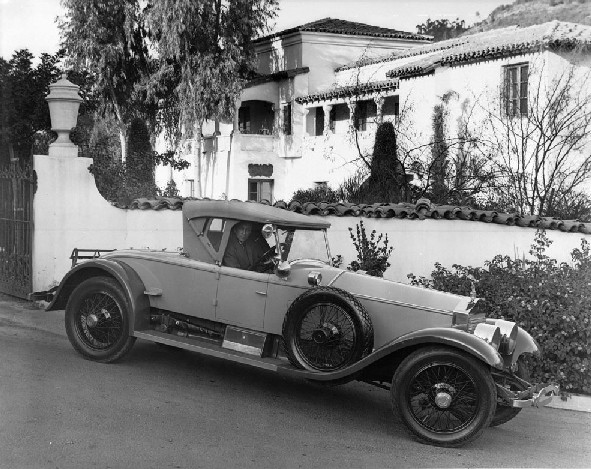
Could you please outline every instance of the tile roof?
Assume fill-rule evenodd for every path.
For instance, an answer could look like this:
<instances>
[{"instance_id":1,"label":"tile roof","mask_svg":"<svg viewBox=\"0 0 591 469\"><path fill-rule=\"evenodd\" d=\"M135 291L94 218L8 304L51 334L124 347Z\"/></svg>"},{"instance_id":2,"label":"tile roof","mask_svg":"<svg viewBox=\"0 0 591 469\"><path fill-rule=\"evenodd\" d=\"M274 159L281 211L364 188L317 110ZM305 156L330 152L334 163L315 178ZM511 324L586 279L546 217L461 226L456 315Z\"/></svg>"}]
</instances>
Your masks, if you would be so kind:
<instances>
[{"instance_id":1,"label":"tile roof","mask_svg":"<svg viewBox=\"0 0 591 469\"><path fill-rule=\"evenodd\" d=\"M577 47L591 47L591 26L574 23L552 21L547 23L525 27L514 26L466 35L436 43L413 47L404 53L397 52L384 56L339 67L336 72L363 66L387 62L392 62L394 68L386 75L391 78L416 76L423 70L427 73L431 72L435 66L468 63L524 54L544 49L569 49ZM413 57L417 59L408 61L402 66L396 67L396 61L400 59L407 59Z\"/></svg>"},{"instance_id":2,"label":"tile roof","mask_svg":"<svg viewBox=\"0 0 591 469\"><path fill-rule=\"evenodd\" d=\"M472 221L522 227L539 228L550 230L559 230L565 232L591 234L591 222L585 223L574 220L563 220L554 218L529 215L522 215L475 209L465 206L432 204L428 199L421 199L414 203L390 203L358 204L343 202L332 203L324 202L310 202L302 203L295 201L288 203L281 201L274 203L275 207L309 215L331 216L349 216L353 217L413 219L421 220L428 219L442 219ZM128 206L116 205L120 208L143 210L181 210L184 200L198 200L193 198L171 198L159 197L155 199L136 199Z\"/></svg>"},{"instance_id":3,"label":"tile roof","mask_svg":"<svg viewBox=\"0 0 591 469\"><path fill-rule=\"evenodd\" d=\"M256 39L253 43L258 43L290 34L296 32L318 32L359 36L363 36L387 38L394 38L427 41L433 40L431 36L402 31L355 22L345 20L329 18L324 18L309 23L285 30L263 37Z\"/></svg>"},{"instance_id":4,"label":"tile roof","mask_svg":"<svg viewBox=\"0 0 591 469\"><path fill-rule=\"evenodd\" d=\"M378 92L398 89L399 85L398 80L387 80L385 81L362 83L357 85L341 87L310 95L297 97L296 102L300 104L304 104L319 101L349 97L354 96L358 97L364 94L370 94Z\"/></svg>"}]
</instances>

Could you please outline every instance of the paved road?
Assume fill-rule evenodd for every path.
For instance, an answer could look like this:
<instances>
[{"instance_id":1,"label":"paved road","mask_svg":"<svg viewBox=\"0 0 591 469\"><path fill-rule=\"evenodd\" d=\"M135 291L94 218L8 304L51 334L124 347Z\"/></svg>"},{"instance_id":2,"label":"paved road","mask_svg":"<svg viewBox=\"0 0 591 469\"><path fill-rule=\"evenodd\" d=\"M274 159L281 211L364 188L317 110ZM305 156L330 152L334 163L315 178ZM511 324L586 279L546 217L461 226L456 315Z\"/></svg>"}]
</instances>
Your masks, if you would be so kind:
<instances>
[{"instance_id":1,"label":"paved road","mask_svg":"<svg viewBox=\"0 0 591 469\"><path fill-rule=\"evenodd\" d=\"M0 468L279 468L487 467L591 467L591 414L554 409L525 409L517 419L501 427L487 430L481 439L461 449L443 449L420 444L410 437L399 420L391 415L388 392L361 383L354 383L334 388L327 388L183 351L163 348L140 340L126 359L118 364L105 365L83 360L71 347L63 331L63 312L45 312L0 297Z\"/></svg>"}]
</instances>

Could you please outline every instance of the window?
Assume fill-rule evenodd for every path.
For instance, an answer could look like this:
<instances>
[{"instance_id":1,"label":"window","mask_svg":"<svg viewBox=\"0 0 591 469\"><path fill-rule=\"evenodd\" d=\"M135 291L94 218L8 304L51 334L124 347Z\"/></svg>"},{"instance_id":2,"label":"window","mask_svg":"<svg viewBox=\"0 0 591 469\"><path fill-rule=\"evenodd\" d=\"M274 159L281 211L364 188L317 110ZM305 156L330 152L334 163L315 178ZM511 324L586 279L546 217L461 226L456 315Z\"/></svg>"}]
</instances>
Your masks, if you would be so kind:
<instances>
[{"instance_id":1,"label":"window","mask_svg":"<svg viewBox=\"0 0 591 469\"><path fill-rule=\"evenodd\" d=\"M239 110L239 129L240 133L247 134L251 132L251 127L250 108L246 107L241 107Z\"/></svg>"},{"instance_id":2,"label":"window","mask_svg":"<svg viewBox=\"0 0 591 469\"><path fill-rule=\"evenodd\" d=\"M528 116L528 63L508 66L504 67L504 104L506 116Z\"/></svg>"},{"instance_id":3,"label":"window","mask_svg":"<svg viewBox=\"0 0 591 469\"><path fill-rule=\"evenodd\" d=\"M355 108L354 121L354 125L355 129L359 131L363 131L367 130L368 118L375 117L377 112L377 107L374 101L361 101L357 103Z\"/></svg>"},{"instance_id":4,"label":"window","mask_svg":"<svg viewBox=\"0 0 591 469\"><path fill-rule=\"evenodd\" d=\"M283 110L283 131L285 135L291 135L292 133L292 107L291 103L288 103L284 105Z\"/></svg>"},{"instance_id":5,"label":"window","mask_svg":"<svg viewBox=\"0 0 591 469\"><path fill-rule=\"evenodd\" d=\"M261 202L261 201L265 200L271 203L273 200L273 180L264 180L250 179L248 183L248 200L251 201Z\"/></svg>"},{"instance_id":6,"label":"window","mask_svg":"<svg viewBox=\"0 0 591 469\"><path fill-rule=\"evenodd\" d=\"M189 185L189 197L194 197L195 195L195 187L194 180L192 179L188 179L187 181Z\"/></svg>"},{"instance_id":7,"label":"window","mask_svg":"<svg viewBox=\"0 0 591 469\"><path fill-rule=\"evenodd\" d=\"M219 249L224 230L225 224L225 220L215 218L217 219L211 219L207 232L207 237L212 247L216 251L220 250Z\"/></svg>"}]
</instances>

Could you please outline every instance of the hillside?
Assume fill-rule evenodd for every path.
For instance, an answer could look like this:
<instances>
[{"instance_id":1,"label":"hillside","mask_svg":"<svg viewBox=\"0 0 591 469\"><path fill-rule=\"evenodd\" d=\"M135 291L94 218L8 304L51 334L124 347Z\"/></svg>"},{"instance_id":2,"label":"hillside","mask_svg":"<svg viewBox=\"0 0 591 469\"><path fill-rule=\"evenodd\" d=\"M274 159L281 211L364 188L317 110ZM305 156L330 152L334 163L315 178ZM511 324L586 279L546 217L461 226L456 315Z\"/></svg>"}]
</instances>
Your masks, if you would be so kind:
<instances>
[{"instance_id":1,"label":"hillside","mask_svg":"<svg viewBox=\"0 0 591 469\"><path fill-rule=\"evenodd\" d=\"M549 21L556 20L591 25L591 0L517 0L513 4L503 5L497 8L483 21L474 25L468 32L468 34L515 25L526 26L545 23Z\"/></svg>"}]
</instances>

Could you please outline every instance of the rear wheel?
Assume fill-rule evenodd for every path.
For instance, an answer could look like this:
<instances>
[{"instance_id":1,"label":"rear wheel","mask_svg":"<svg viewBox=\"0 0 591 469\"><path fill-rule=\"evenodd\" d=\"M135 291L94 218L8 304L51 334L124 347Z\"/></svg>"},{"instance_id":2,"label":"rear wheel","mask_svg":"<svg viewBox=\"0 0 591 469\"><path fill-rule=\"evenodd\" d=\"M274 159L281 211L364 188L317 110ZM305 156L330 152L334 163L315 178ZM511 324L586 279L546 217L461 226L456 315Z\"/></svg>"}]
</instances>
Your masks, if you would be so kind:
<instances>
[{"instance_id":1,"label":"rear wheel","mask_svg":"<svg viewBox=\"0 0 591 469\"><path fill-rule=\"evenodd\" d=\"M474 358L457 350L440 347L431 347L416 351L407 357L400 365L394 375L391 390L391 395L393 406L410 431L422 441L439 446L458 446L475 439L490 425L496 406L496 388L490 372L485 365Z\"/></svg>"},{"instance_id":2,"label":"rear wheel","mask_svg":"<svg viewBox=\"0 0 591 469\"><path fill-rule=\"evenodd\" d=\"M113 279L106 277L94 277L86 280L76 287L67 303L65 314L65 324L68 337L74 348L87 359L104 363L116 361L125 355L133 345L135 338L129 334L129 309L126 297L120 285Z\"/></svg>"}]
</instances>

